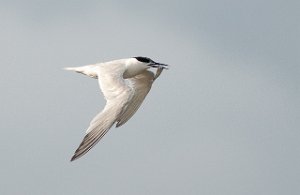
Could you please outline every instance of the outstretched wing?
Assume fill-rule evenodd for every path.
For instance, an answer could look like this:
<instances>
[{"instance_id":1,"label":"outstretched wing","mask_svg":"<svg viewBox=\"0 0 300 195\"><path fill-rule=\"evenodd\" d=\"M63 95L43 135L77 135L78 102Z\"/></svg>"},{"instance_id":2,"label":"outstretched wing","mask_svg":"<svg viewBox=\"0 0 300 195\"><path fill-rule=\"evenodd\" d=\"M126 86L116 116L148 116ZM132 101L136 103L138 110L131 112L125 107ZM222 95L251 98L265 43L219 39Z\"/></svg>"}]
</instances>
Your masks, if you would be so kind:
<instances>
[{"instance_id":1,"label":"outstretched wing","mask_svg":"<svg viewBox=\"0 0 300 195\"><path fill-rule=\"evenodd\" d=\"M82 156L88 152L93 146L97 144L100 140L108 131L117 120L124 109L128 103L132 96L132 89L127 85L122 77L124 71L112 66L108 69L107 67L101 69L101 65L98 72L97 70L99 84L104 96L107 101L105 106L103 110L92 120L89 127L86 132L87 133L83 140L75 152L71 160L72 161ZM112 75L111 72L116 73Z\"/></svg>"},{"instance_id":2,"label":"outstretched wing","mask_svg":"<svg viewBox=\"0 0 300 195\"><path fill-rule=\"evenodd\" d=\"M150 90L155 77L153 72L146 70L141 73L142 74L137 75L133 78L127 79L130 84L131 88L132 86L133 93L132 97L126 108L120 116L117 121L116 127L118 127L124 124L133 116L140 106L148 93Z\"/></svg>"}]
</instances>

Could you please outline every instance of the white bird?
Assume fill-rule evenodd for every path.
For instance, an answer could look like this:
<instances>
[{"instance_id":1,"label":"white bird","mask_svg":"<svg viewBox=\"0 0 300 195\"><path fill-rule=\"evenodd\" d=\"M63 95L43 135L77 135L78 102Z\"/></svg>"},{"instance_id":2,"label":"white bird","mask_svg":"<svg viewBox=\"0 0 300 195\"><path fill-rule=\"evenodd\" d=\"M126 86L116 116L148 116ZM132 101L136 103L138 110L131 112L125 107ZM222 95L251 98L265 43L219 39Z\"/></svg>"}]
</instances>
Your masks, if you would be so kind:
<instances>
[{"instance_id":1,"label":"white bird","mask_svg":"<svg viewBox=\"0 0 300 195\"><path fill-rule=\"evenodd\" d=\"M145 57L132 57L132 58L116 60L97 64L78 67L69 67L64 69L71 70L81 73L98 80L101 90L106 100L106 104L103 110L97 115L94 118L90 123L90 125L86 131L86 135L70 160L73 161L87 153L92 147L96 145L99 141L116 122L116 127L119 127L128 121L138 109L150 90L153 82L161 73L163 69L167 69L168 65L155 62L149 58ZM148 70L150 68L157 68L156 74Z\"/></svg>"}]
</instances>

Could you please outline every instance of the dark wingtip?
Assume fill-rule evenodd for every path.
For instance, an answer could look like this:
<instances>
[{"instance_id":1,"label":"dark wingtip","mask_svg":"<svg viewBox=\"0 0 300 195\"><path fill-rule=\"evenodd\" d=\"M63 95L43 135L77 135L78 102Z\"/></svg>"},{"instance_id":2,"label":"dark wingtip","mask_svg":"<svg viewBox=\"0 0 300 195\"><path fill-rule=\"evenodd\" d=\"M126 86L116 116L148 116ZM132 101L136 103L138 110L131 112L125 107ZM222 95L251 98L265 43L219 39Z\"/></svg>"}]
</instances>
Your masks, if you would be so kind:
<instances>
[{"instance_id":1,"label":"dark wingtip","mask_svg":"<svg viewBox=\"0 0 300 195\"><path fill-rule=\"evenodd\" d=\"M117 129L120 125L120 123L118 121L115 126Z\"/></svg>"},{"instance_id":2,"label":"dark wingtip","mask_svg":"<svg viewBox=\"0 0 300 195\"><path fill-rule=\"evenodd\" d=\"M76 150L70 161L72 162L73 161L81 157L83 154L79 153L78 154L80 147L83 143L80 144L80 145Z\"/></svg>"},{"instance_id":3,"label":"dark wingtip","mask_svg":"<svg viewBox=\"0 0 300 195\"><path fill-rule=\"evenodd\" d=\"M77 159L77 158L76 154L74 154L71 159L70 162L71 162Z\"/></svg>"}]
</instances>

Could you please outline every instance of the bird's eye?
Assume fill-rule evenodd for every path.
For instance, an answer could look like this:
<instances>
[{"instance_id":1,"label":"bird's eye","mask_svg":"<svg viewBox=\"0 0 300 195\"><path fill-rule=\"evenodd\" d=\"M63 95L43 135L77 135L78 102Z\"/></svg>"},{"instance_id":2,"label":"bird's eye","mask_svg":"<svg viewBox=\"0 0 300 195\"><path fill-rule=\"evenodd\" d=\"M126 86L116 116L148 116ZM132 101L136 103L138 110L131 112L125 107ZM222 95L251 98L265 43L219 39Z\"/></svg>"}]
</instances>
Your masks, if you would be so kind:
<instances>
[{"instance_id":1,"label":"bird's eye","mask_svg":"<svg viewBox=\"0 0 300 195\"><path fill-rule=\"evenodd\" d=\"M139 61L145 63L150 63L152 60L150 58L144 57L134 57Z\"/></svg>"}]
</instances>

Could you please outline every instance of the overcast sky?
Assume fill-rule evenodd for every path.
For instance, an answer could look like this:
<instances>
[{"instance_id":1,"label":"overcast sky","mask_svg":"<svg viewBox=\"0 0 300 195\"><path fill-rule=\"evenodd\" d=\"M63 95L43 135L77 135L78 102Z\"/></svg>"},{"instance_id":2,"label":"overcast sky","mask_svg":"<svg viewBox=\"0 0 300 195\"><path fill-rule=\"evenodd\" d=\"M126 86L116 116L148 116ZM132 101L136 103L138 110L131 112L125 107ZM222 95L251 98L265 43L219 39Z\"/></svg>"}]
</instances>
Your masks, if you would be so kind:
<instances>
[{"instance_id":1,"label":"overcast sky","mask_svg":"<svg viewBox=\"0 0 300 195\"><path fill-rule=\"evenodd\" d=\"M300 52L299 1L263 1L259 0L245 1L236 0L222 1L110 1L29 1L0 1L0 53L1 73L0 80L1 94L0 125L1 129L0 144L1 151L0 184L0 194L60 195L64 194L126 194L130 195L153 194L261 195L300 194L300 121L299 87L300 79L299 56ZM79 66L132 56L147 56L156 61L170 64L171 68L157 80L142 106L133 118L121 128L112 128L104 138L85 156L71 163L70 159L83 137L91 119L103 108L105 102L95 80L76 73L61 70L66 66Z\"/></svg>"}]
</instances>

